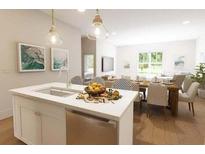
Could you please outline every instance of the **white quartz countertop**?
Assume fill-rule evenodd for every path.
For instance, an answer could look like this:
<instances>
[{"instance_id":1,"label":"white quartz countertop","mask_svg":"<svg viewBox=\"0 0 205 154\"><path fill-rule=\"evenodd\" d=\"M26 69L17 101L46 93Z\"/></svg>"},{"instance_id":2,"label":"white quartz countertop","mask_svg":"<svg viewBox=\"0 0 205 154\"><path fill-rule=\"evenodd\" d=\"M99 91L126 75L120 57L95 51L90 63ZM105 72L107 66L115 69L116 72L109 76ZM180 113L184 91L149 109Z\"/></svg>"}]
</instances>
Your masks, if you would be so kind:
<instances>
[{"instance_id":1,"label":"white quartz countertop","mask_svg":"<svg viewBox=\"0 0 205 154\"><path fill-rule=\"evenodd\" d=\"M123 96L121 99L114 101L113 100L114 104L110 102L108 103L87 103L83 100L77 99L76 98L78 94L77 93L73 95L65 97L61 97L48 94L46 94L38 92L38 90L40 90L52 87L66 88L66 84L65 83L61 83L53 82L54 83L50 83L32 86L14 89L9 90L12 94L13 95L17 95L31 98L36 99L44 100L48 103L53 103L56 105L60 105L70 109L75 110L94 115L110 119L119 121L120 118L126 110L130 104L134 101L138 94L138 92L136 91L119 90L121 95ZM71 84L68 89L71 89L83 91L83 90L85 86Z\"/></svg>"}]
</instances>

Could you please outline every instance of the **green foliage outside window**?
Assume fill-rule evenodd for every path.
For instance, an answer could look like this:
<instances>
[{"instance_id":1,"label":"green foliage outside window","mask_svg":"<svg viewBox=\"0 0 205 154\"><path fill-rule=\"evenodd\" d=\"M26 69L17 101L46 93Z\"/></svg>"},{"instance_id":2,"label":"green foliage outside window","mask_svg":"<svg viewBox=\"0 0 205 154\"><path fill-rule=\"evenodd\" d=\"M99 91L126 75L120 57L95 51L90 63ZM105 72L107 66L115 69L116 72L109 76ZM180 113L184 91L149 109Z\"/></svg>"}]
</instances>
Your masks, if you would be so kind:
<instances>
[{"instance_id":1,"label":"green foliage outside window","mask_svg":"<svg viewBox=\"0 0 205 154\"><path fill-rule=\"evenodd\" d=\"M163 53L161 52L150 52L152 53L146 52L141 52L143 53L139 53L139 64L138 66L140 75L141 74L157 74L161 73L162 67L162 63Z\"/></svg>"},{"instance_id":2,"label":"green foliage outside window","mask_svg":"<svg viewBox=\"0 0 205 154\"><path fill-rule=\"evenodd\" d=\"M149 54L147 53L139 53L139 62L142 63L148 63L149 61Z\"/></svg>"}]
</instances>

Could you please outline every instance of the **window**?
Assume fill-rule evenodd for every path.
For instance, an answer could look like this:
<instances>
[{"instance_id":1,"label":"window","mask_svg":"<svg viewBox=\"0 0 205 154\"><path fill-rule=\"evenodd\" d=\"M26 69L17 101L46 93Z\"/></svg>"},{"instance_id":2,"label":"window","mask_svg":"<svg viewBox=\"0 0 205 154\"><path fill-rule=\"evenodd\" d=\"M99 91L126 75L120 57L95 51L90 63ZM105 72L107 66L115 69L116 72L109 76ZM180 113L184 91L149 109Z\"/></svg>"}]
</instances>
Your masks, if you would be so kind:
<instances>
[{"instance_id":1,"label":"window","mask_svg":"<svg viewBox=\"0 0 205 154\"><path fill-rule=\"evenodd\" d=\"M149 61L150 56L149 58L149 53L139 53L139 72L143 74L144 74L148 73L149 69L148 71L149 67L149 63L150 59Z\"/></svg>"},{"instance_id":2,"label":"window","mask_svg":"<svg viewBox=\"0 0 205 154\"><path fill-rule=\"evenodd\" d=\"M156 75L161 73L162 69L162 63L163 53L161 52L140 52L138 58L139 58L138 61L139 62L138 67L139 71L137 72L142 75Z\"/></svg>"}]
</instances>

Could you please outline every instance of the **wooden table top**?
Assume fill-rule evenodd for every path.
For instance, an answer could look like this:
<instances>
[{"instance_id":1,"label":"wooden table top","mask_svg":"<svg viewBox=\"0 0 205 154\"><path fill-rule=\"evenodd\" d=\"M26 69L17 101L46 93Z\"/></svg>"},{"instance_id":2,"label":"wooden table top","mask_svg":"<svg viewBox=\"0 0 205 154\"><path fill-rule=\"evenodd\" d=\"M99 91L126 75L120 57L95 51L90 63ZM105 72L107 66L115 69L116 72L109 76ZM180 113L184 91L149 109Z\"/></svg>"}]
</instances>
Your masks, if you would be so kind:
<instances>
[{"instance_id":1,"label":"wooden table top","mask_svg":"<svg viewBox=\"0 0 205 154\"><path fill-rule=\"evenodd\" d=\"M139 87L144 87L145 88L149 87L150 83L161 83L165 85L166 85L169 90L178 90L179 89L174 83L170 82L171 83L159 82L152 82L147 80L143 81L130 80L134 83L137 83L141 86ZM116 79L113 79L105 81L106 82L115 82Z\"/></svg>"}]
</instances>

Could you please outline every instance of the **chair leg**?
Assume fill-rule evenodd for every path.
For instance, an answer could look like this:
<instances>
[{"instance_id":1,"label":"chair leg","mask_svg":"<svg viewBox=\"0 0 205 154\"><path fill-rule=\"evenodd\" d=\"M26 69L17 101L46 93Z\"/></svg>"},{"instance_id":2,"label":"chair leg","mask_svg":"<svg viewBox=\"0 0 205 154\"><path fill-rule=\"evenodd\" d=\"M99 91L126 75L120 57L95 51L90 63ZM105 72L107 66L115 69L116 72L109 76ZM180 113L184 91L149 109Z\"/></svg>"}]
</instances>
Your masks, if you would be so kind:
<instances>
[{"instance_id":1,"label":"chair leg","mask_svg":"<svg viewBox=\"0 0 205 154\"><path fill-rule=\"evenodd\" d=\"M189 107L189 111L191 111L191 106L189 101L188 105Z\"/></svg>"},{"instance_id":2,"label":"chair leg","mask_svg":"<svg viewBox=\"0 0 205 154\"><path fill-rule=\"evenodd\" d=\"M150 107L148 103L147 105L147 116L149 119L150 115Z\"/></svg>"},{"instance_id":3,"label":"chair leg","mask_svg":"<svg viewBox=\"0 0 205 154\"><path fill-rule=\"evenodd\" d=\"M146 91L144 91L143 94L144 100L146 100Z\"/></svg>"},{"instance_id":4,"label":"chair leg","mask_svg":"<svg viewBox=\"0 0 205 154\"><path fill-rule=\"evenodd\" d=\"M195 116L194 105L192 101L191 103L193 116Z\"/></svg>"}]
</instances>

